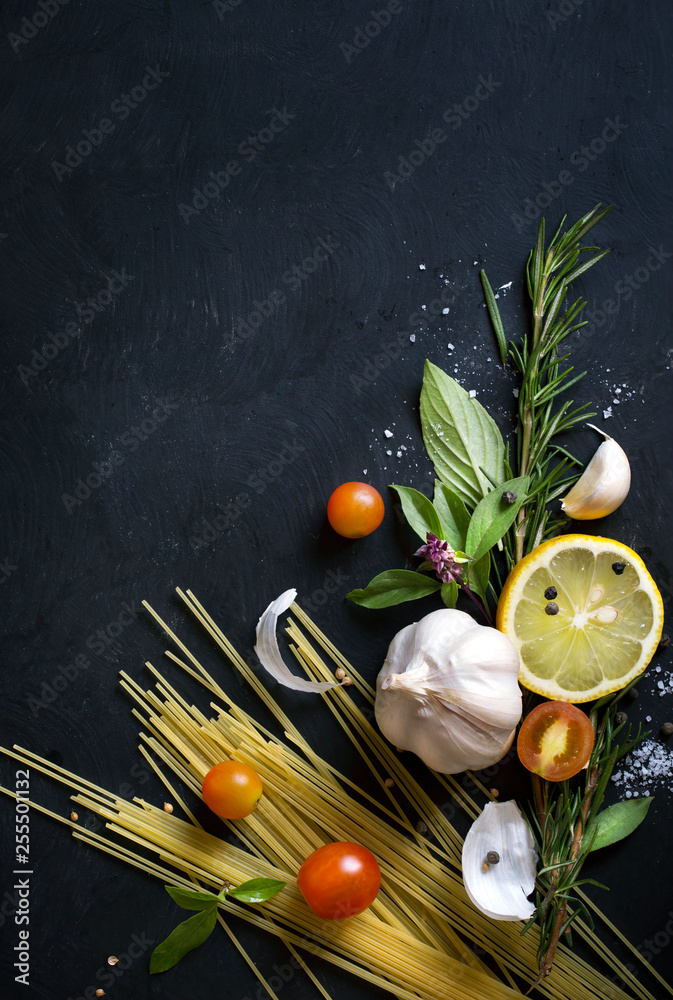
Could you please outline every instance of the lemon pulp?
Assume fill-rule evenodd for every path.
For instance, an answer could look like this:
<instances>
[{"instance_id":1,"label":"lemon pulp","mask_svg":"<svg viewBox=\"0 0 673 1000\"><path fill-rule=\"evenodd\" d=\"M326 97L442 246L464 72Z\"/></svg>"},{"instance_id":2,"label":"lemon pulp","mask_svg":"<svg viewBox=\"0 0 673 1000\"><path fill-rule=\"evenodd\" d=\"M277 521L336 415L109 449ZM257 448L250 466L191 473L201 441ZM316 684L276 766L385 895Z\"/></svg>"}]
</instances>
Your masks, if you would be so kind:
<instances>
[{"instance_id":1,"label":"lemon pulp","mask_svg":"<svg viewBox=\"0 0 673 1000\"><path fill-rule=\"evenodd\" d=\"M628 547L616 541L583 535L568 535L545 542L517 564L505 583L498 607L497 625L518 647L521 659L520 683L545 697L576 703L589 701L620 689L644 671L660 640L663 623L663 606L660 594L640 557ZM545 590L555 587L558 613L550 615Z\"/></svg>"}]
</instances>

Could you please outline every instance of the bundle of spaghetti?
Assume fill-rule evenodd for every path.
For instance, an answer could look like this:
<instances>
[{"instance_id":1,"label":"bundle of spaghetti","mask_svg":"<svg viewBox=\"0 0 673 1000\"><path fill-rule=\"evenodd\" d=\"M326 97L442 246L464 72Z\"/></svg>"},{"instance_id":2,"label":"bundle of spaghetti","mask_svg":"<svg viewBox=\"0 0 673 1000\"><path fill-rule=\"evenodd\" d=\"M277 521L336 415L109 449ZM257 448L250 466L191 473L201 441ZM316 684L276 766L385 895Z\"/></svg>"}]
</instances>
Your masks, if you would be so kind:
<instances>
[{"instance_id":1,"label":"bundle of spaghetti","mask_svg":"<svg viewBox=\"0 0 673 1000\"><path fill-rule=\"evenodd\" d=\"M177 591L189 610L265 704L284 731L284 741L242 709L150 606L145 605L182 654L166 653L170 660L214 695L212 718L190 703L148 662L157 684L146 692L124 671L121 685L136 702L133 712L142 725L140 751L184 812L186 820L137 798L130 803L25 750L4 751L75 790L74 801L106 820L106 836L90 832L39 806L33 806L72 827L75 836L172 885L212 887L217 893L225 880L234 884L259 876L287 881L286 889L262 906L250 907L227 898L219 904L232 942L243 952L227 922L233 915L282 939L296 956L308 954L320 957L405 1000L504 1000L521 997L515 980L531 981L536 971L537 933L520 934L520 924L491 921L470 905L460 875L461 838L446 816L458 807L474 818L480 809L456 780L446 776L440 783L452 799L441 808L412 777L372 725L374 692L297 605L291 609L302 627L290 620L288 631L298 661L311 679L333 679L333 672L306 634L336 666L345 668L366 708L360 709L348 688L336 687L320 696L375 777L381 796L369 794L316 753L191 592ZM346 921L323 921L308 909L295 882L303 860L320 845L333 840L362 843L379 859L383 889L368 911ZM233 835L225 840L202 829L174 781L200 798L202 779L215 762L234 758L251 765L261 776L265 790L258 809L245 820L228 824ZM538 986L539 993L554 1000L631 997L564 947L558 953L555 972ZM596 948L640 1000L655 999L596 939ZM465 939L489 954L498 974L465 943ZM329 996L301 957L300 962L324 997ZM421 817L428 834L419 832L408 815ZM276 996L260 975L272 998Z\"/></svg>"}]
</instances>

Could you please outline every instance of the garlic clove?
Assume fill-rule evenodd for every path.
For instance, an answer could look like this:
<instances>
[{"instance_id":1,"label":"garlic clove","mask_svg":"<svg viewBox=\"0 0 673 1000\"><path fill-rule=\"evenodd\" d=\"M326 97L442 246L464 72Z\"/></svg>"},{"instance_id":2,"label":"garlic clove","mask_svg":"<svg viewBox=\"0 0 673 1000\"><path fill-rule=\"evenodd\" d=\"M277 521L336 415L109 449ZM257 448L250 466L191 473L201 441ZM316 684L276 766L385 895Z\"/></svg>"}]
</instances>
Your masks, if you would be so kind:
<instances>
[{"instance_id":1,"label":"garlic clove","mask_svg":"<svg viewBox=\"0 0 673 1000\"><path fill-rule=\"evenodd\" d=\"M629 461L621 446L611 437L592 425L588 425L605 437L578 481L562 501L562 509L569 517L579 520L595 519L606 516L618 508L626 497L630 489L631 475Z\"/></svg>"},{"instance_id":2,"label":"garlic clove","mask_svg":"<svg viewBox=\"0 0 673 1000\"><path fill-rule=\"evenodd\" d=\"M463 881L468 897L476 908L492 919L509 921L528 920L535 911L535 905L526 898L534 891L536 877L537 855L531 831L516 802L489 802L481 814L472 825L465 839L462 854ZM488 854L499 857L497 863L489 863Z\"/></svg>"},{"instance_id":3,"label":"garlic clove","mask_svg":"<svg viewBox=\"0 0 673 1000\"><path fill-rule=\"evenodd\" d=\"M340 685L333 682L316 682L295 676L285 663L279 649L276 633L278 617L288 609L298 594L294 588L286 591L268 605L259 620L256 629L257 642L254 650L264 668L281 684L294 690L305 692L321 693Z\"/></svg>"}]
</instances>

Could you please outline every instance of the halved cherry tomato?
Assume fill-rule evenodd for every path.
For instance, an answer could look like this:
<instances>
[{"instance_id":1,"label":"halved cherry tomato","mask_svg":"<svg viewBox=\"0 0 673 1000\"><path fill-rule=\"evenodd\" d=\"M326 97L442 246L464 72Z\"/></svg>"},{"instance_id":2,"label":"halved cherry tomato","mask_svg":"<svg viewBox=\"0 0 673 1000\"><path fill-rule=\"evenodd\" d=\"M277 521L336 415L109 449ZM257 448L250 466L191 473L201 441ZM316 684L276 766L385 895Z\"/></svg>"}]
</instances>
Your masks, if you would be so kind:
<instances>
[{"instance_id":1,"label":"halved cherry tomato","mask_svg":"<svg viewBox=\"0 0 673 1000\"><path fill-rule=\"evenodd\" d=\"M372 853L363 846L350 842L335 842L323 846L312 853L304 862L298 874L298 885L310 909L321 918L339 920L362 913L375 899L381 885L381 876L378 862Z\"/></svg>"},{"instance_id":2,"label":"halved cherry tomato","mask_svg":"<svg viewBox=\"0 0 673 1000\"><path fill-rule=\"evenodd\" d=\"M331 495L327 508L327 516L332 527L338 534L348 538L361 538L371 533L381 524L385 511L383 499L376 489L366 483L356 482L349 482L341 485Z\"/></svg>"},{"instance_id":3,"label":"halved cherry tomato","mask_svg":"<svg viewBox=\"0 0 673 1000\"><path fill-rule=\"evenodd\" d=\"M518 756L524 766L548 781L561 781L576 775L586 764L590 758L594 742L594 731L589 717L575 705L566 702L553 701L540 704L528 714L521 726L517 743Z\"/></svg>"},{"instance_id":4,"label":"halved cherry tomato","mask_svg":"<svg viewBox=\"0 0 673 1000\"><path fill-rule=\"evenodd\" d=\"M261 778L249 765L235 760L230 760L215 765L207 774L202 785L202 792L205 803L215 814L224 819L241 819L251 814L259 803L263 790Z\"/></svg>"}]
</instances>

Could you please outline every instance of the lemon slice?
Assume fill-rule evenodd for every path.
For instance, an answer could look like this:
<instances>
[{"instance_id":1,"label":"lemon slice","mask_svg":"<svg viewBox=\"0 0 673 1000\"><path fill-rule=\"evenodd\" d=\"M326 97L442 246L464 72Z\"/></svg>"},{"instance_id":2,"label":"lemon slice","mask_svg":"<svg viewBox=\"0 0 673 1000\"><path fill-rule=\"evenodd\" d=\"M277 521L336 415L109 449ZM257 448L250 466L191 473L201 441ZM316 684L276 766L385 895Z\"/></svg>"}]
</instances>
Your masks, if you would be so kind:
<instances>
[{"instance_id":1,"label":"lemon slice","mask_svg":"<svg viewBox=\"0 0 673 1000\"><path fill-rule=\"evenodd\" d=\"M496 624L516 645L521 657L520 684L549 699L578 703L590 701L621 689L645 670L660 640L664 613L661 595L640 557L631 549L617 541L579 534L571 534L552 539L539 546L515 566L505 583L498 606Z\"/></svg>"}]
</instances>

